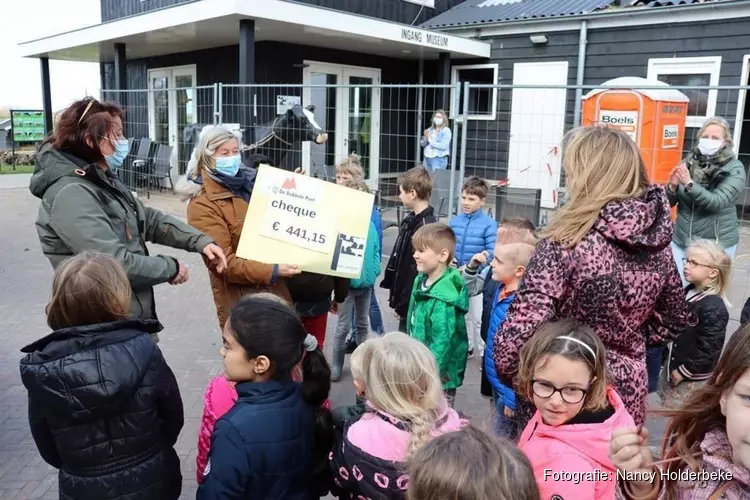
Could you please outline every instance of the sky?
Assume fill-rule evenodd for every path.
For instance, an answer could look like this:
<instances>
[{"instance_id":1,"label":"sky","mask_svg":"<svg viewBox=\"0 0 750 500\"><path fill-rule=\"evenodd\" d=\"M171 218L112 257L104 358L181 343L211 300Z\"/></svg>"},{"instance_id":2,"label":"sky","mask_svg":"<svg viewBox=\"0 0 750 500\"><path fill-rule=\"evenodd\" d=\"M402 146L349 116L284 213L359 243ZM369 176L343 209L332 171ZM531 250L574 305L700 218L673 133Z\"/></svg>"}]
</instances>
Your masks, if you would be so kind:
<instances>
[{"instance_id":1,"label":"sky","mask_svg":"<svg viewBox=\"0 0 750 500\"><path fill-rule=\"evenodd\" d=\"M0 0L0 94L0 107L42 109L40 66L39 60L35 58L22 58L19 54L18 43L97 24L101 21L99 0ZM87 94L98 97L100 84L99 67L97 63L86 63L50 60L52 109L56 111Z\"/></svg>"}]
</instances>

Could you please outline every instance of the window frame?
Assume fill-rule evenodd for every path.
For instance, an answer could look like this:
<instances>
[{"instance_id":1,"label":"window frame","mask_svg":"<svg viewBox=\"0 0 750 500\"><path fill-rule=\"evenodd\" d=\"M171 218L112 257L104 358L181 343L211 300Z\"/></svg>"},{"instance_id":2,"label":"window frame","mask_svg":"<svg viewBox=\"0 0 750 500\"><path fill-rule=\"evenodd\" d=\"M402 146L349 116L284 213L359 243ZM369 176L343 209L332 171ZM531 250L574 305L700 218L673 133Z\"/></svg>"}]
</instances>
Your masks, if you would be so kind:
<instances>
[{"instance_id":1,"label":"window frame","mask_svg":"<svg viewBox=\"0 0 750 500\"><path fill-rule=\"evenodd\" d=\"M706 74L710 75L709 86L719 86L722 56L707 56L704 57L649 58L647 78L651 80L658 80L658 75L677 75ZM686 120L686 128L700 128L707 119L715 116L718 94L718 90L708 90L706 116L688 116Z\"/></svg>"},{"instance_id":2,"label":"window frame","mask_svg":"<svg viewBox=\"0 0 750 500\"><path fill-rule=\"evenodd\" d=\"M459 82L458 77L461 70L493 69L493 85L497 85L499 76L499 63L487 63L485 64L461 65L452 66L451 71L451 94L449 115L452 119L456 119L460 118L460 103L456 103L456 84ZM474 120L495 121L497 112L498 87L492 88L491 107L491 114L467 115L467 120ZM461 82L462 88L465 82ZM457 108L453 106L457 104Z\"/></svg>"}]
</instances>

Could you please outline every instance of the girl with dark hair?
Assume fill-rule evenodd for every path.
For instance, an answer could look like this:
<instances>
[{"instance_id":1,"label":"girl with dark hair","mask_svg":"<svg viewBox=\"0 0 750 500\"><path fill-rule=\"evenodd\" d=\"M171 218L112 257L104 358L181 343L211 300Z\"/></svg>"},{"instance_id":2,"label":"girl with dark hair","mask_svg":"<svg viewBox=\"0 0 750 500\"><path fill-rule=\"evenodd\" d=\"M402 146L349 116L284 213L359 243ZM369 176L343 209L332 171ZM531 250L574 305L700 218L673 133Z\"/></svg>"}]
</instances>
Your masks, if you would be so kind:
<instances>
[{"instance_id":1,"label":"girl with dark hair","mask_svg":"<svg viewBox=\"0 0 750 500\"><path fill-rule=\"evenodd\" d=\"M642 500L736 500L750 498L750 327L746 326L733 334L707 383L691 392L681 407L659 412L670 419L665 430L661 453L662 460L654 462L651 454L647 429L633 426L616 430L611 437L609 454L624 480L618 482L617 499Z\"/></svg>"},{"instance_id":2,"label":"girl with dark hair","mask_svg":"<svg viewBox=\"0 0 750 500\"><path fill-rule=\"evenodd\" d=\"M327 398L330 388L330 369L313 336L307 334L299 318L291 307L277 300L257 295L243 298L231 311L223 333L224 376L231 382L235 382L238 399L233 408L216 422L211 440L211 451L197 495L197 500L220 499L225 500L250 498L317 499L328 493L327 458L332 446L333 433L330 412L320 407ZM302 359L302 384L293 380L293 370Z\"/></svg>"},{"instance_id":3,"label":"girl with dark hair","mask_svg":"<svg viewBox=\"0 0 750 500\"><path fill-rule=\"evenodd\" d=\"M152 208L143 205L119 179L113 171L121 167L129 151L128 140L123 137L123 112L116 104L100 102L90 97L75 102L62 113L53 133L42 145L36 159L36 167L30 183L30 191L41 200L36 226L43 252L55 269L67 258L87 250L94 250L113 256L124 268L133 291L129 311L131 316L144 319L157 319L154 301L153 286L163 283L180 284L188 280L188 268L176 259L165 255L150 255L146 241L203 254L220 273L227 267L223 251L207 236L177 219Z\"/></svg>"}]
</instances>

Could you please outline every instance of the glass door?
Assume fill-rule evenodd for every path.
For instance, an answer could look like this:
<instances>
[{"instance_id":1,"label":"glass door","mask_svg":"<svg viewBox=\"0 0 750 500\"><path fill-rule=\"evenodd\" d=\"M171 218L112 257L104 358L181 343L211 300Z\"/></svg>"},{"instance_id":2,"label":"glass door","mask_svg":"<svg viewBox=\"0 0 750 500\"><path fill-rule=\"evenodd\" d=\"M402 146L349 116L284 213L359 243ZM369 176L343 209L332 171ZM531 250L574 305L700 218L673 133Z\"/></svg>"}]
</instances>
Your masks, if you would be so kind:
<instances>
[{"instance_id":1,"label":"glass door","mask_svg":"<svg viewBox=\"0 0 750 500\"><path fill-rule=\"evenodd\" d=\"M314 105L316 122L330 135L326 145L317 145L305 142L302 149L303 166L311 175L328 178L335 177L334 166L352 152L360 156L366 179L372 188L376 188L379 168L380 120L380 89L372 86L380 84L380 70L313 62L305 62L306 66L303 71L303 106Z\"/></svg>"},{"instance_id":2,"label":"glass door","mask_svg":"<svg viewBox=\"0 0 750 500\"><path fill-rule=\"evenodd\" d=\"M151 140L161 144L168 144L170 135L170 97L168 89L170 88L171 70L156 70L149 72L149 136Z\"/></svg>"},{"instance_id":3,"label":"glass door","mask_svg":"<svg viewBox=\"0 0 750 500\"><path fill-rule=\"evenodd\" d=\"M377 189L379 168L380 110L380 89L372 86L380 84L380 70L357 68L344 68L343 72L344 84L356 86L345 88L345 119L343 125L345 155L355 153L360 157L365 174L365 178L373 189Z\"/></svg>"},{"instance_id":4,"label":"glass door","mask_svg":"<svg viewBox=\"0 0 750 500\"><path fill-rule=\"evenodd\" d=\"M179 167L179 173L184 175L189 158L189 153L184 152L184 130L187 125L197 123L196 76L196 66L190 66L172 69L173 86L174 88L172 127L170 134L173 137L169 144L177 148L177 159Z\"/></svg>"},{"instance_id":5,"label":"glass door","mask_svg":"<svg viewBox=\"0 0 750 500\"><path fill-rule=\"evenodd\" d=\"M196 66L187 66L161 69L148 71L149 83L149 130L150 138L156 143L177 148L178 171L173 174L184 174L187 160L183 147L183 132L186 125L197 123L196 96Z\"/></svg>"},{"instance_id":6,"label":"glass door","mask_svg":"<svg viewBox=\"0 0 750 500\"><path fill-rule=\"evenodd\" d=\"M341 81L341 72L339 67L316 64L307 66L303 73L303 105L306 107L310 105L316 106L313 112L316 121L323 131L328 133L328 141L322 145L306 142L302 142L302 167L312 176L328 180L335 180L335 166L342 154L341 134L337 133L340 120L337 115L342 107L340 103L342 98L341 89L337 86Z\"/></svg>"}]
</instances>

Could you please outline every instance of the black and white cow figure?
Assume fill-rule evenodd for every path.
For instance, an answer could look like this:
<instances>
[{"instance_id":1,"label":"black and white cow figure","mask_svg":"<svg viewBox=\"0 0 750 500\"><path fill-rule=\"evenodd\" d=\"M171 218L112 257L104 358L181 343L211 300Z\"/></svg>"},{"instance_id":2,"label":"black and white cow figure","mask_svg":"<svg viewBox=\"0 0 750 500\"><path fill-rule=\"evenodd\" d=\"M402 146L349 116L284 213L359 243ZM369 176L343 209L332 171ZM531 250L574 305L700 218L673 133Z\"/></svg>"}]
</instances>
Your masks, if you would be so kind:
<instances>
[{"instance_id":1,"label":"black and white cow figure","mask_svg":"<svg viewBox=\"0 0 750 500\"><path fill-rule=\"evenodd\" d=\"M261 164L267 164L278 167L282 166L284 159L295 144L310 141L320 145L326 143L328 136L317 123L314 117L315 106L311 105L306 107L296 104L284 113L275 118L271 124L254 126L254 136L259 139L251 145L242 145L242 161L245 166L255 168ZM193 124L185 127L183 135L184 143L185 158L189 158L197 142L201 131L207 124Z\"/></svg>"}]
</instances>

